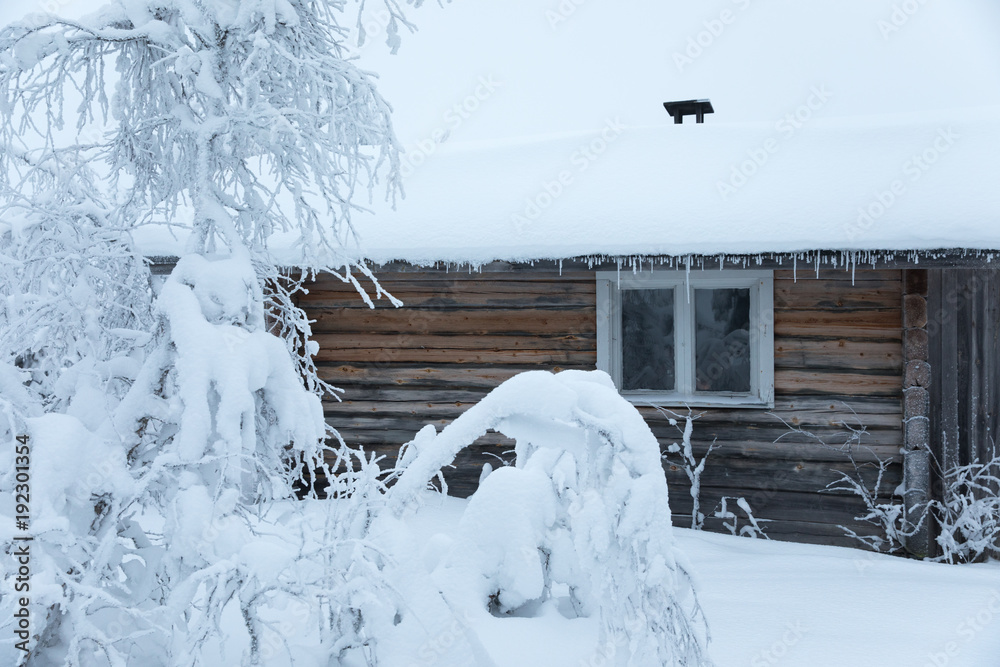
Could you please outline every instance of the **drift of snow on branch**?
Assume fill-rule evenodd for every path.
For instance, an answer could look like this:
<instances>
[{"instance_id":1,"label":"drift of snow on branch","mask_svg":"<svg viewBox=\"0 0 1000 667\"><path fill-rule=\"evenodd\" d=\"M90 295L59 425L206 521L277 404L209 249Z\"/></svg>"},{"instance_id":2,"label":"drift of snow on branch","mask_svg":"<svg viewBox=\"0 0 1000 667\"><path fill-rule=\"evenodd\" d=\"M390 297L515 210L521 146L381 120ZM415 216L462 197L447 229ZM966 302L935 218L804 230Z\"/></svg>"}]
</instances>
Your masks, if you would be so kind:
<instances>
[{"instance_id":1,"label":"drift of snow on branch","mask_svg":"<svg viewBox=\"0 0 1000 667\"><path fill-rule=\"evenodd\" d=\"M550 594L552 583L568 585L574 607L583 615L599 613L604 645L624 646L625 665L706 665L707 630L691 581L674 546L666 481L661 462L659 443L637 410L619 395L608 375L600 371L564 371L557 374L529 370L506 381L437 434L432 426L425 427L400 455L398 482L390 489L389 504L401 514L444 466L449 465L457 452L491 429L516 439L516 467L502 468L488 475L472 498L459 531L465 534L465 547L456 554L451 564L461 571L476 570L471 589L490 594L500 611L509 611Z\"/></svg>"}]
</instances>

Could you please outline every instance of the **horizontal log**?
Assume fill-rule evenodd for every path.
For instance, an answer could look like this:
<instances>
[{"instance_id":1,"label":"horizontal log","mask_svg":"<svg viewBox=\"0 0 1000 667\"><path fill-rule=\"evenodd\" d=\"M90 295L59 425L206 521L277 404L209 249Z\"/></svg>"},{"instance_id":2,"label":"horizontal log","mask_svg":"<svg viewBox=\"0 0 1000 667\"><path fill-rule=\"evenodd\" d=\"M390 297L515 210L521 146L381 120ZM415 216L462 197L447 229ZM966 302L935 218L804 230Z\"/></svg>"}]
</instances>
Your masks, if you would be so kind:
<instances>
[{"instance_id":1,"label":"horizontal log","mask_svg":"<svg viewBox=\"0 0 1000 667\"><path fill-rule=\"evenodd\" d=\"M375 402L386 405L388 410L390 405L395 402L408 403L476 403L488 394L488 389L484 388L475 389L451 388L404 387L388 386L343 385L342 392L338 394L342 402L354 401ZM339 401L328 398L323 405L336 405Z\"/></svg>"},{"instance_id":2,"label":"horizontal log","mask_svg":"<svg viewBox=\"0 0 1000 667\"><path fill-rule=\"evenodd\" d=\"M850 394L862 396L900 396L902 391L902 377L897 373L884 374L872 373L821 371L776 368L774 375L776 393L786 394L832 394L839 395Z\"/></svg>"},{"instance_id":3,"label":"horizontal log","mask_svg":"<svg viewBox=\"0 0 1000 667\"><path fill-rule=\"evenodd\" d=\"M850 463L845 461L810 462L806 461L778 461L727 459L714 460L710 457L701 475L701 483L704 488L721 487L742 489L753 492L760 491L785 491L816 492L841 479L845 474L853 478L858 477L870 488L874 487L879 471L873 466L861 466L856 473ZM902 482L902 466L897 464L889 467L884 473L881 490L887 494ZM676 458L672 464L669 459L663 463L669 484L685 484L687 480L683 467L676 465Z\"/></svg>"},{"instance_id":4,"label":"horizontal log","mask_svg":"<svg viewBox=\"0 0 1000 667\"><path fill-rule=\"evenodd\" d=\"M438 269L431 267L400 266L401 271L383 270L375 270L374 274L379 283L388 286L405 283L420 284L430 282L456 283L461 281L480 282L494 279L504 282L567 282L594 283L596 275L594 271L576 270L559 272L555 267L546 269L517 264L507 264L503 267L496 266L492 269L503 268L507 270L470 271L466 270L461 271ZM346 283L329 274L320 274L309 289L338 289ZM358 276L358 280L366 287L370 282L365 278Z\"/></svg>"},{"instance_id":5,"label":"horizontal log","mask_svg":"<svg viewBox=\"0 0 1000 667\"><path fill-rule=\"evenodd\" d=\"M323 293L314 298L302 298L298 304L308 311L312 317L323 310L339 308L349 308L365 310L422 309L444 310L534 308L596 308L596 297L593 293L563 294L540 294L536 293L520 294L509 293L505 295L491 296L457 292L443 294L427 293L415 293L398 290L390 293L402 303L397 307L386 299L372 299L372 307L360 299L352 299L348 296L338 297Z\"/></svg>"},{"instance_id":6,"label":"horizontal log","mask_svg":"<svg viewBox=\"0 0 1000 667\"><path fill-rule=\"evenodd\" d=\"M692 441L699 456L715 440L717 446L733 447L730 455L761 457L789 456L788 452L806 451L808 446L815 446L819 453L809 454L809 458L836 459L830 452L848 442L858 442L865 447L884 446L891 456L892 448L902 445L902 422L900 413L858 415L854 414L786 411L782 413L753 412L751 417L738 410L732 410L732 419L725 419L725 411L718 411L710 418L704 415L694 422ZM471 402L437 403L357 401L340 402L326 402L324 406L327 417L341 429L390 430L414 433L426 423L434 423L441 427L476 404ZM644 410L644 416L653 434L667 444L681 440L683 421L674 426L657 414Z\"/></svg>"},{"instance_id":7,"label":"horizontal log","mask_svg":"<svg viewBox=\"0 0 1000 667\"><path fill-rule=\"evenodd\" d=\"M477 364L504 365L509 364L584 365L595 366L597 361L597 350L587 351L527 349L501 350L482 350L435 348L379 348L333 349L321 347L315 358L317 362L346 362L367 364L416 363L434 363L468 365Z\"/></svg>"},{"instance_id":8,"label":"horizontal log","mask_svg":"<svg viewBox=\"0 0 1000 667\"><path fill-rule=\"evenodd\" d=\"M318 367L319 376L337 386L378 384L385 385L436 387L456 389L491 388L525 370L546 370L555 371L571 368L592 371L593 365L528 365L521 367L454 367L448 364L433 366L429 365L408 367L392 365L374 367L361 364L325 365ZM879 396L893 397L901 395L902 379L898 374L889 374L811 371L791 369L775 369L775 387L777 395L784 400L794 395L842 397L847 396Z\"/></svg>"},{"instance_id":9,"label":"horizontal log","mask_svg":"<svg viewBox=\"0 0 1000 667\"><path fill-rule=\"evenodd\" d=\"M480 274L444 275L411 273L413 274L382 274L377 276L380 285L387 289L433 292L463 291L475 291L494 294L506 292L517 293L524 291L575 291L594 292L596 288L595 274L568 274L562 277L553 274L530 276L518 274L507 277L501 274L486 275ZM353 285L338 281L322 280L305 285L308 292L307 296L319 293L357 293Z\"/></svg>"},{"instance_id":10,"label":"horizontal log","mask_svg":"<svg viewBox=\"0 0 1000 667\"><path fill-rule=\"evenodd\" d=\"M890 401L895 403L895 410L883 405L885 410L870 414L852 412L849 408L868 409L863 405L822 404L819 408L792 407L788 402L777 404L773 410L768 411L737 409L718 409L695 411L694 430L700 433L703 428L716 427L734 427L765 424L782 427L782 422L800 428L844 429L846 424L852 427L885 428L901 429L901 414L898 401ZM388 401L384 400L355 400L348 393L342 401L324 401L326 413L387 415L430 415L454 418L477 403L485 394L459 394L460 398L439 400L438 391L423 391L426 399ZM661 414L652 408L640 407L639 411L650 425L674 430L679 436L684 424L683 415L667 412ZM677 426L668 423L671 414L677 414ZM405 397L407 392L399 392Z\"/></svg>"},{"instance_id":11,"label":"horizontal log","mask_svg":"<svg viewBox=\"0 0 1000 667\"><path fill-rule=\"evenodd\" d=\"M692 409L691 414L696 417L693 424L696 430L707 424L717 423L734 425L784 422L793 427L842 427L845 423L853 427L883 427L900 428L902 415L900 399L890 397L830 397L834 400L826 401L818 397L803 396L798 400L794 397L779 397L771 410L704 408ZM650 424L676 419L679 427L683 427L683 420L687 413L684 409L664 410L662 414L654 408L639 406L639 411Z\"/></svg>"},{"instance_id":12,"label":"horizontal log","mask_svg":"<svg viewBox=\"0 0 1000 667\"><path fill-rule=\"evenodd\" d=\"M774 316L774 332L776 340L785 337L872 339L884 341L896 341L902 339L902 309L870 310L853 311L849 310L776 310Z\"/></svg>"},{"instance_id":13,"label":"horizontal log","mask_svg":"<svg viewBox=\"0 0 1000 667\"><path fill-rule=\"evenodd\" d=\"M749 439L730 441L715 441L713 450L710 456L710 461L729 461L739 458L756 461L783 461L796 463L804 461L828 461L837 462L845 460L845 454L834 447L844 442L831 437L827 447L816 442L754 441ZM418 430L427 423L433 423L439 432L446 424L447 420L413 423L404 428L396 429L374 426L367 428L350 428L343 419L328 418L328 423L337 428L348 443L354 445L397 447L413 439ZM897 458L902 444L902 436L882 437L886 442L880 444L863 439L863 447L854 448L855 459L859 464ZM712 441L694 440L692 444L696 456L700 459L704 457ZM659 441L664 452L671 443L678 442L678 438L660 437Z\"/></svg>"},{"instance_id":14,"label":"horizontal log","mask_svg":"<svg viewBox=\"0 0 1000 667\"><path fill-rule=\"evenodd\" d=\"M758 423L769 419L770 412L794 426L824 425L835 426L845 423L855 426L866 425L870 427L898 427L902 418L902 409L899 397L817 396L777 396L773 410L699 408L691 412L704 421L727 421L731 423ZM344 401L365 402L378 402L391 411L393 402L424 404L429 403L476 403L488 393L489 388L441 388L414 386L382 386L345 384L343 393L339 394ZM662 416L652 407L638 406L639 410L649 422L664 421L672 417L682 420L687 411L683 408L676 408Z\"/></svg>"},{"instance_id":15,"label":"horizontal log","mask_svg":"<svg viewBox=\"0 0 1000 667\"><path fill-rule=\"evenodd\" d=\"M899 308L902 301L902 287L900 279L889 281L877 281L869 280L852 283L846 281L828 280L802 280L795 282L788 280L774 281L774 307L783 309L826 310L849 309L853 310L886 309Z\"/></svg>"},{"instance_id":16,"label":"horizontal log","mask_svg":"<svg viewBox=\"0 0 1000 667\"><path fill-rule=\"evenodd\" d=\"M596 350L596 334L538 335L507 335L487 336L406 334L373 334L355 333L353 334L317 334L311 338L323 349L340 350L353 349L404 348L444 348L488 351L493 350Z\"/></svg>"},{"instance_id":17,"label":"horizontal log","mask_svg":"<svg viewBox=\"0 0 1000 667\"><path fill-rule=\"evenodd\" d=\"M505 333L569 335L574 334L596 335L596 311L592 309L539 309L451 310L447 311L414 309L377 310L350 308L321 310L309 315L316 320L312 327L315 333L333 332L438 334L447 333L459 333L469 335L493 335Z\"/></svg>"},{"instance_id":18,"label":"horizontal log","mask_svg":"<svg viewBox=\"0 0 1000 667\"><path fill-rule=\"evenodd\" d=\"M847 339L823 340L780 337L775 341L774 359L776 368L805 369L850 369L891 370L901 372L903 367L901 342L861 341Z\"/></svg>"},{"instance_id":19,"label":"horizontal log","mask_svg":"<svg viewBox=\"0 0 1000 667\"><path fill-rule=\"evenodd\" d=\"M774 426L743 425L737 426L712 425L698 427L697 442L702 443L704 448L714 440L718 443L729 442L752 444L761 450L776 442L780 443L779 447L785 450L792 450L800 445L821 444L816 438L792 432L780 425ZM339 430L346 431L366 430L371 431L382 430L415 433L426 424L434 424L439 430L452 421L455 417L423 413L408 415L329 411L326 415L329 423ZM878 445L899 447L902 443L901 431L894 429L871 429L863 436L862 443L869 446ZM811 432L829 446L840 446L849 441L848 433L840 429L824 429L814 428ZM672 428L654 425L650 428L654 436L666 442L675 442L680 439Z\"/></svg>"},{"instance_id":20,"label":"horizontal log","mask_svg":"<svg viewBox=\"0 0 1000 667\"><path fill-rule=\"evenodd\" d=\"M385 367L368 366L357 364L320 365L317 370L320 378L342 387L357 385L395 386L400 387L406 386L451 389L491 389L513 376L526 370L544 370L555 371L573 368L581 370L593 370L592 366L573 366L565 365L551 366L541 365L537 366L475 367L464 368L447 365L436 365L408 366L396 365Z\"/></svg>"},{"instance_id":21,"label":"horizontal log","mask_svg":"<svg viewBox=\"0 0 1000 667\"><path fill-rule=\"evenodd\" d=\"M755 517L759 519L768 519L774 522L791 521L801 521L836 525L841 524L855 524L854 518L865 512L865 506L862 500L856 496L814 492L756 489L745 489L729 487L705 487L701 489L700 502L701 512L709 517L720 505L722 497L738 498L743 497L749 505ZM670 490L670 510L690 516L692 502L687 490L672 486ZM727 508L733 511L736 506L733 501L728 501ZM740 510L740 525L744 523L746 515Z\"/></svg>"},{"instance_id":22,"label":"horizontal log","mask_svg":"<svg viewBox=\"0 0 1000 667\"><path fill-rule=\"evenodd\" d=\"M382 285L407 308L477 308L551 306L576 307L596 307L596 284L593 280L586 283L524 282L501 282L485 283L465 281L469 284L439 281L439 286L432 281L424 281L429 285L415 285L404 283ZM345 288L341 290L313 290L299 297L299 305L312 311L337 307L360 308L369 308L354 290ZM372 299L375 308L394 308L393 304L387 299Z\"/></svg>"},{"instance_id":23,"label":"horizontal log","mask_svg":"<svg viewBox=\"0 0 1000 667\"><path fill-rule=\"evenodd\" d=\"M853 548L861 548L861 544L855 539L850 537L837 525L800 521L776 521L763 524L762 528L769 539L796 543ZM705 522L704 531L713 533L730 534L720 519L708 518ZM673 526L687 529L690 525L690 515L673 514ZM850 526L860 535L880 534L876 527L865 524ZM858 567L863 569L865 561L865 553L858 552ZM736 528L742 527L746 522L741 520Z\"/></svg>"},{"instance_id":24,"label":"horizontal log","mask_svg":"<svg viewBox=\"0 0 1000 667\"><path fill-rule=\"evenodd\" d=\"M874 269L858 268L852 271L843 267L833 268L825 265L820 268L818 277L814 267L799 263L798 269L775 269L774 274L775 283L782 281L796 281L802 283L828 281L834 281L848 284L867 281L882 281L887 282L902 281L902 271L898 269Z\"/></svg>"}]
</instances>

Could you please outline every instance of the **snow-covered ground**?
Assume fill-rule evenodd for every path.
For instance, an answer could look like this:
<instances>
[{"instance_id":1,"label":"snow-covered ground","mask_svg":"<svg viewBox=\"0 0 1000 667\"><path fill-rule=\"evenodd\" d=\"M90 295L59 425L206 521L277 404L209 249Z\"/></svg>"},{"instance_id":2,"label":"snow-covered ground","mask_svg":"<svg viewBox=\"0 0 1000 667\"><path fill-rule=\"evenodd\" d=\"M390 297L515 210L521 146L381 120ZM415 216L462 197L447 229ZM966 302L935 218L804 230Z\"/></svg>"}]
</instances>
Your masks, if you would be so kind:
<instances>
[{"instance_id":1,"label":"snow-covered ground","mask_svg":"<svg viewBox=\"0 0 1000 667\"><path fill-rule=\"evenodd\" d=\"M718 667L782 665L810 667L994 667L1000 664L1000 567L996 564L953 566L914 561L852 549L785 543L674 529L675 538L691 564L712 633L710 653ZM550 601L534 618L497 618L484 613L470 615L468 620L498 667L537 665L552 667L613 664L597 649L597 619L566 619ZM451 536L468 501L429 495L421 510L407 521L418 549L430 552L443 534Z\"/></svg>"}]
</instances>

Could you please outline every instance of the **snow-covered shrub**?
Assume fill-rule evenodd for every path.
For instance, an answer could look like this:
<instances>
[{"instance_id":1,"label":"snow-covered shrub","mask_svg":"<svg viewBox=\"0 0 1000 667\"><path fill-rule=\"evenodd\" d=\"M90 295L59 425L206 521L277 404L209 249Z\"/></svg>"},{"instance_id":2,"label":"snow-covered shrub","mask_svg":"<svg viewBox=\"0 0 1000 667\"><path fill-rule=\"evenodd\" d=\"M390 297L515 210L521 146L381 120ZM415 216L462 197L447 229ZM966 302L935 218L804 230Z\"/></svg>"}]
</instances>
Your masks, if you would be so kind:
<instances>
[{"instance_id":1,"label":"snow-covered shrub","mask_svg":"<svg viewBox=\"0 0 1000 667\"><path fill-rule=\"evenodd\" d=\"M658 406L654 406L659 413L668 419L668 423L681 431L682 439L680 444L672 443L667 449L668 454L664 454L663 458L673 465L677 465L683 469L691 484L690 493L693 502L691 522L691 528L695 530L701 530L704 525L705 515L700 510L701 477L708 459L716 444L714 440L700 461L695 455L691 441L693 430L693 424L700 415L694 415L689 408L687 415L681 416ZM675 463L668 455L680 455L680 461ZM680 429L678 422L679 416L685 420L684 428Z\"/></svg>"},{"instance_id":2,"label":"snow-covered shrub","mask_svg":"<svg viewBox=\"0 0 1000 667\"><path fill-rule=\"evenodd\" d=\"M1000 558L1000 457L995 442L991 442L991 457L985 461L976 460L966 465L958 465L942 470L940 463L932 456L933 463L941 479L942 499L933 499L929 502L928 511L935 521L938 531L936 541L942 553L934 559L951 563L980 561L987 557Z\"/></svg>"},{"instance_id":3,"label":"snow-covered shrub","mask_svg":"<svg viewBox=\"0 0 1000 667\"><path fill-rule=\"evenodd\" d=\"M985 461L975 460L969 464L944 468L930 451L932 466L941 481L941 496L913 508L909 518L902 502L886 502L880 499L890 489L884 489L883 479L893 460L874 456L872 461L858 463L852 451L848 448L841 450L852 464L853 474L841 473L841 478L830 484L824 491L847 493L861 498L865 504L866 512L855 519L880 527L881 535L859 535L848 527L841 527L844 532L875 551L896 554L906 554L906 539L928 524L937 532L935 539L941 552L931 560L953 563L967 563L1000 556L1000 454ZM874 480L866 481L861 471L867 468L875 471ZM894 490L895 497L902 497L906 490L899 488Z\"/></svg>"},{"instance_id":4,"label":"snow-covered shrub","mask_svg":"<svg viewBox=\"0 0 1000 667\"><path fill-rule=\"evenodd\" d=\"M749 537L755 539L760 538L769 539L760 526L760 521L769 521L765 519L756 519L749 504L743 497L737 497L723 496L713 513L713 517L722 520L722 524L732 535ZM746 524L739 526L739 516L736 511L741 509L746 519ZM729 509L728 501L734 501L737 507L733 510ZM732 522L727 524L727 520Z\"/></svg>"},{"instance_id":5,"label":"snow-covered shrub","mask_svg":"<svg viewBox=\"0 0 1000 667\"><path fill-rule=\"evenodd\" d=\"M692 530L700 530L704 528L705 515L701 510L701 477L708 459L717 444L714 440L700 460L696 456L692 447L693 423L702 415L696 415L689 409L687 415L680 415L659 406L653 406L659 413L668 419L668 423L678 429L681 434L681 443L672 443L661 457L666 461L683 469L691 484L690 493L693 502L691 525ZM768 539L758 522L767 520L756 518L748 502L742 497L722 497L712 513L713 518L720 519L724 528L734 535ZM743 511L747 523L740 527L737 511ZM728 501L735 501L736 510L730 510L727 505ZM683 430L678 423L678 418L684 419ZM672 460L671 455L680 456L680 460Z\"/></svg>"},{"instance_id":6,"label":"snow-covered shrub","mask_svg":"<svg viewBox=\"0 0 1000 667\"><path fill-rule=\"evenodd\" d=\"M442 467L450 463L458 451L492 428L516 440L516 464L490 473L470 500L453 550L439 565L453 574L447 579L464 583L450 594L467 597L465 604L491 605L497 613L521 612L552 595L555 587L564 587L578 613L600 615L603 644L624 647L616 655L617 665L706 665L707 630L688 571L674 545L666 483L658 443L639 412L619 395L609 377L603 372L566 371L556 374L531 370L506 381L437 434L432 426L425 427L408 447L388 503L402 515Z\"/></svg>"},{"instance_id":7,"label":"snow-covered shrub","mask_svg":"<svg viewBox=\"0 0 1000 667\"><path fill-rule=\"evenodd\" d=\"M853 473L840 473L840 477L820 491L853 495L863 500L866 512L854 518L880 528L880 533L873 535L860 535L850 527L839 526L845 534L877 552L896 554L904 554L906 547L906 538L916 533L916 529L925 521L923 515L918 521L916 527L910 525L907 520L905 507L901 500L903 495L902 489L891 490L884 487L883 479L893 460L880 458L872 453L873 460L859 463L851 450L847 449L843 452L852 465ZM868 483L862 472L865 468L876 471L874 480ZM899 500L883 501L884 494L891 491Z\"/></svg>"},{"instance_id":8,"label":"snow-covered shrub","mask_svg":"<svg viewBox=\"0 0 1000 667\"><path fill-rule=\"evenodd\" d=\"M862 536L848 526L838 526L845 534L878 553L905 554L905 540L916 533L925 519L920 517L915 524L907 519L902 498L905 492L902 488L891 489L885 488L884 478L894 460L880 458L869 448L860 443L868 432L863 424L855 426L844 423L844 443L832 446L822 437L798 427L792 426L782 420L790 433L806 437L833 451L842 455L851 463L852 473L839 472L839 478L828 484L821 492L853 495L864 501L864 512L854 519L880 528L879 534ZM857 451L867 451L870 460L858 462ZM869 481L864 473L869 470L874 471L874 479ZM891 499L886 502L887 494Z\"/></svg>"}]
</instances>

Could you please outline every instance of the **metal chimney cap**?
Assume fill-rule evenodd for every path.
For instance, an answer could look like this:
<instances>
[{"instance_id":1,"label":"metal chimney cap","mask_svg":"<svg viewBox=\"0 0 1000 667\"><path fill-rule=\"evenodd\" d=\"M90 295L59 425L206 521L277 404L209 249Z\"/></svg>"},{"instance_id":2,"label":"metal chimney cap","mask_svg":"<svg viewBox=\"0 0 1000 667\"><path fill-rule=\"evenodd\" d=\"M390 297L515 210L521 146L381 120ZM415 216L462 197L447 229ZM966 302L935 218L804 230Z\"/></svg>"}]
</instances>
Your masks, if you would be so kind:
<instances>
[{"instance_id":1,"label":"metal chimney cap","mask_svg":"<svg viewBox=\"0 0 1000 667\"><path fill-rule=\"evenodd\" d=\"M709 99L700 99L698 100L692 100L669 102L664 102L664 108L674 119L675 124L682 124L684 116L695 115L697 123L704 123L704 115L714 113L714 109Z\"/></svg>"}]
</instances>

